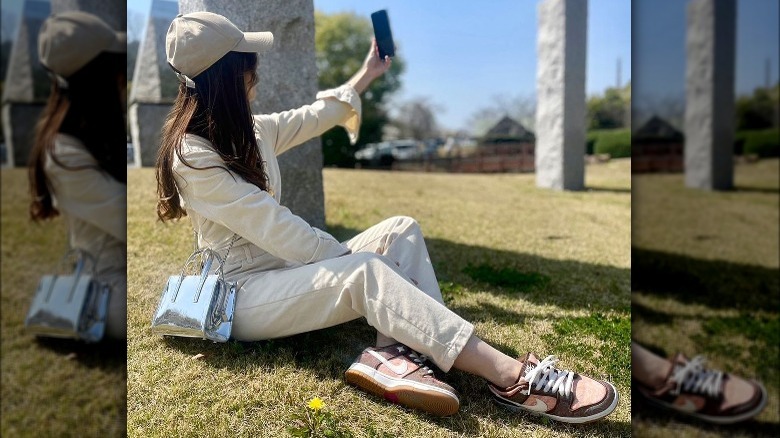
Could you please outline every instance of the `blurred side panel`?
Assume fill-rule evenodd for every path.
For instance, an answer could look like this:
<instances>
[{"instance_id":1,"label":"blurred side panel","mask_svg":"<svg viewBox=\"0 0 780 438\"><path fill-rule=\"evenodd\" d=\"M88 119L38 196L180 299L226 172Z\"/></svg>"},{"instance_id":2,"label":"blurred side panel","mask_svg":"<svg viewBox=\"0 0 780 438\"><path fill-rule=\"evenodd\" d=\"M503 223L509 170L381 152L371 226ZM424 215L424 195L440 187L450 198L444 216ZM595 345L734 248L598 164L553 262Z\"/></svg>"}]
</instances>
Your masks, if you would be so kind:
<instances>
[{"instance_id":1,"label":"blurred side panel","mask_svg":"<svg viewBox=\"0 0 780 438\"><path fill-rule=\"evenodd\" d=\"M68 1L64 0L3 0L2 5L2 106L1 177L0 275L0 436L55 436L126 437L126 217L125 116L126 56L121 46L126 25L126 2L113 0ZM87 270L111 291L106 309L108 316L102 341L93 344L78 339L35 336L24 324L42 278L60 273L62 277L74 274L77 265L62 257L69 248L87 251L95 261ZM54 76L59 67L43 68L38 37L55 15L72 14L78 10L98 18L112 39L111 47L98 47L90 57L75 56L97 41L88 30L68 53L57 48L59 63L72 64L76 72ZM40 164L37 174L30 162ZM117 166L117 155L123 158Z\"/></svg>"},{"instance_id":2,"label":"blurred side panel","mask_svg":"<svg viewBox=\"0 0 780 438\"><path fill-rule=\"evenodd\" d=\"M780 132L778 128L780 39L778 2L771 0L632 0L632 118L635 122L632 134L632 338L638 346L632 358L632 436L780 436L780 247Z\"/></svg>"}]
</instances>

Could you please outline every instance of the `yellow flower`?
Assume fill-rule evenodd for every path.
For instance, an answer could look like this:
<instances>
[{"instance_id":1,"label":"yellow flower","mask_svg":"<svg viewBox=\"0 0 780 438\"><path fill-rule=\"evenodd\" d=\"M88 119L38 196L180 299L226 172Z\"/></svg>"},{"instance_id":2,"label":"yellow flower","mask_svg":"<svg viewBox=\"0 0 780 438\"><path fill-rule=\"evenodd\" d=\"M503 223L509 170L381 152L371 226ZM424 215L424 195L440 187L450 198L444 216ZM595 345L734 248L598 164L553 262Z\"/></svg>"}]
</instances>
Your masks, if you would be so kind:
<instances>
[{"instance_id":1,"label":"yellow flower","mask_svg":"<svg viewBox=\"0 0 780 438\"><path fill-rule=\"evenodd\" d=\"M315 398L309 401L308 406L309 408L314 410L317 411L321 409L324 405L324 402L318 397Z\"/></svg>"}]
</instances>

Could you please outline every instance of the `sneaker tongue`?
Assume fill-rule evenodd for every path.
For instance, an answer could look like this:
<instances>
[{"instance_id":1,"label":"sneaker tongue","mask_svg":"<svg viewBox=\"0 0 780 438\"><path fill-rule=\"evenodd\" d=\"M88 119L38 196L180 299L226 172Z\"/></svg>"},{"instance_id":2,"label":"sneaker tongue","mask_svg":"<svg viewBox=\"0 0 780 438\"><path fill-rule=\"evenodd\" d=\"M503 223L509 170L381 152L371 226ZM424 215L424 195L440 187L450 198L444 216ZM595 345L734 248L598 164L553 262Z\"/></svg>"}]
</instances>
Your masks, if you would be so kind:
<instances>
[{"instance_id":1,"label":"sneaker tongue","mask_svg":"<svg viewBox=\"0 0 780 438\"><path fill-rule=\"evenodd\" d=\"M683 364L687 363L689 360L685 355L684 353L680 352L677 352L672 360L674 363L678 363Z\"/></svg>"},{"instance_id":2,"label":"sneaker tongue","mask_svg":"<svg viewBox=\"0 0 780 438\"><path fill-rule=\"evenodd\" d=\"M682 353L678 353L671 359L672 366L670 371L670 375L674 373L678 369L684 366L689 362L689 358L688 358Z\"/></svg>"},{"instance_id":3,"label":"sneaker tongue","mask_svg":"<svg viewBox=\"0 0 780 438\"><path fill-rule=\"evenodd\" d=\"M538 358L534 354L529 352L525 355L527 356L520 362L524 364L521 369L520 375L525 378L530 372L538 366L539 362Z\"/></svg>"}]
</instances>

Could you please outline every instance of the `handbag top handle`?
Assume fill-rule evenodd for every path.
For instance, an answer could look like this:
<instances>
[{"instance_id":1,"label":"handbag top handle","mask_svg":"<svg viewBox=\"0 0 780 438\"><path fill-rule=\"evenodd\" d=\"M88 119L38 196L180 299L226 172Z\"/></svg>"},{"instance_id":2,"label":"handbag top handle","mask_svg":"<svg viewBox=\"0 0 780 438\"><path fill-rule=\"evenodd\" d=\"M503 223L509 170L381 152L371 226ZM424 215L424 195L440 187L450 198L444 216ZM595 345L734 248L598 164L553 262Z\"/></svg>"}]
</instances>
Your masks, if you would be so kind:
<instances>
[{"instance_id":1,"label":"handbag top handle","mask_svg":"<svg viewBox=\"0 0 780 438\"><path fill-rule=\"evenodd\" d=\"M201 276L198 284L197 293L192 302L197 302L201 293L203 287L206 281L214 259L220 262L215 272L220 278L224 279L224 264L234 243L239 236L235 233L227 249L224 260L215 250L209 248L197 249L197 235L195 232L195 250L190 256L185 263L180 274L178 283L174 293L171 298L171 302L175 302L185 276L185 272L188 266L200 255L202 263Z\"/></svg>"},{"instance_id":2,"label":"handbag top handle","mask_svg":"<svg viewBox=\"0 0 780 438\"><path fill-rule=\"evenodd\" d=\"M96 275L97 260L86 251L79 248L70 248L63 256L57 266L57 271L58 273L65 262L73 255L77 256L74 276L75 280L69 294L68 301L72 300L75 289L87 261L91 261L92 265L91 273L94 278ZM47 292L46 301L50 300L53 292L55 281L52 281ZM60 274L55 274L53 280L55 280Z\"/></svg>"}]
</instances>

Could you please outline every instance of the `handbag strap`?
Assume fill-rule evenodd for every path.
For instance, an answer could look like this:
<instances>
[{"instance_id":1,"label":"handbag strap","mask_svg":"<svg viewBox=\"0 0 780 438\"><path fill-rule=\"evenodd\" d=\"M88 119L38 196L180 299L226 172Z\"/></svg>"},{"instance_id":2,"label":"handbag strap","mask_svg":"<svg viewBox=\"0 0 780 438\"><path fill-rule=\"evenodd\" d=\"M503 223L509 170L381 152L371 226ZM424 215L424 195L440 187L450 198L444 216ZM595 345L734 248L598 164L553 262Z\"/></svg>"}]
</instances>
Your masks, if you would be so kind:
<instances>
[{"instance_id":1,"label":"handbag strap","mask_svg":"<svg viewBox=\"0 0 780 438\"><path fill-rule=\"evenodd\" d=\"M201 292L206 280L207 274L211 267L214 258L218 260L219 265L215 273L222 277L224 276L224 264L231 249L238 237L238 235L234 233L233 237L230 242L224 258L220 257L217 252L210 248L205 248L201 249L197 248L197 233L195 233L195 251L189 257L182 268L175 290L171 298L171 302L175 302L184 279L187 268L195 259L199 254L201 257L201 274L197 289L197 293L194 298L194 302L198 301Z\"/></svg>"},{"instance_id":2,"label":"handbag strap","mask_svg":"<svg viewBox=\"0 0 780 438\"><path fill-rule=\"evenodd\" d=\"M239 236L234 232L226 252L224 258L218 258L220 262L220 265L218 269L221 273L225 263L234 244ZM202 251L198 245L198 232L193 227L193 234L194 238L193 247L193 254L198 253ZM217 252L212 249L211 251L215 254ZM209 248L203 248L206 249L211 249Z\"/></svg>"},{"instance_id":3,"label":"handbag strap","mask_svg":"<svg viewBox=\"0 0 780 438\"><path fill-rule=\"evenodd\" d=\"M61 268L63 263L73 254L77 254L76 265L76 270L79 275L82 272L88 259L92 263L91 272L92 277L97 277L97 269L100 257L108 241L109 235L105 234L102 239L102 242L97 252L94 256L91 253L84 249L73 246L70 233L69 232L68 237L67 247L65 252L57 266L57 271Z\"/></svg>"}]
</instances>

